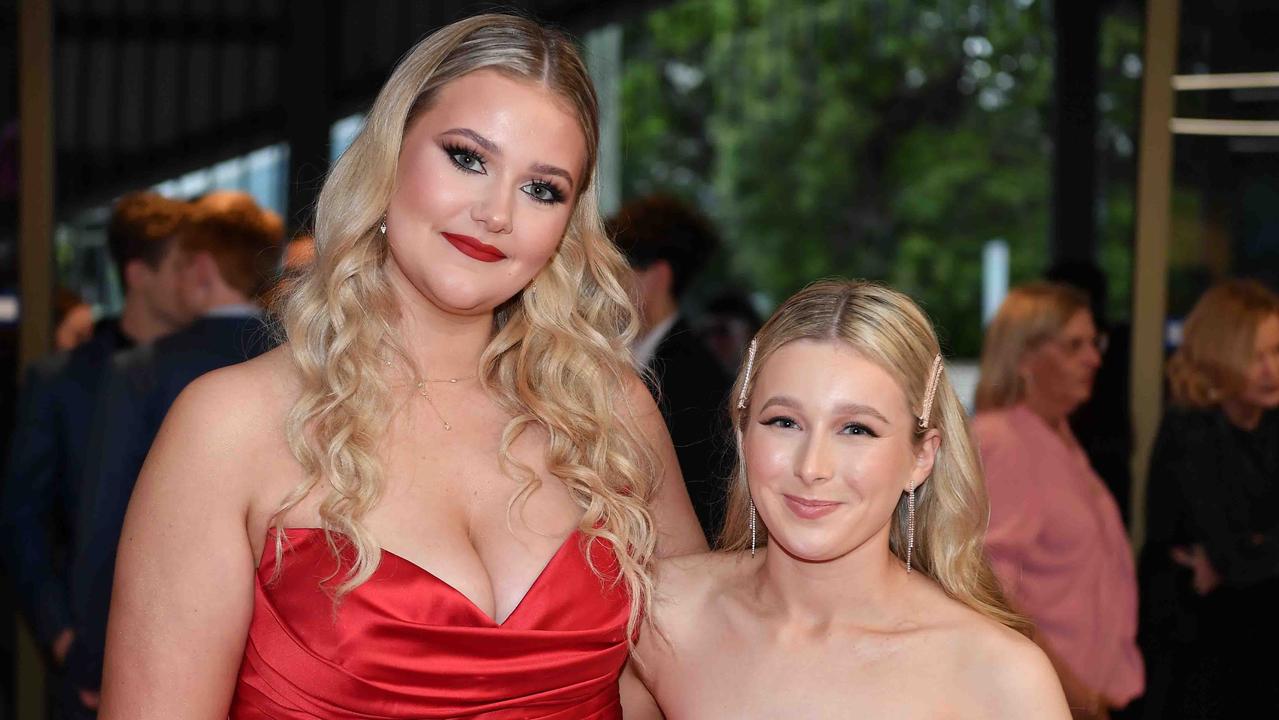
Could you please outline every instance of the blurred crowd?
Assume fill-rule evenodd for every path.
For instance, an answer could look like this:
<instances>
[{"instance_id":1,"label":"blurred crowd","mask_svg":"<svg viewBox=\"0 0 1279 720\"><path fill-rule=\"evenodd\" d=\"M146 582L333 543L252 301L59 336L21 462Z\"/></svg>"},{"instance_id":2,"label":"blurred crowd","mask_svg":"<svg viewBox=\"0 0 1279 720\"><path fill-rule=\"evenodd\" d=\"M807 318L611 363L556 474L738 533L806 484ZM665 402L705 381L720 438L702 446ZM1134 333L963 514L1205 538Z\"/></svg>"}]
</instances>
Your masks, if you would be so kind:
<instances>
[{"instance_id":1,"label":"blurred crowd","mask_svg":"<svg viewBox=\"0 0 1279 720\"><path fill-rule=\"evenodd\" d=\"M1128 401L1129 331L1107 320L1104 277L1093 265L1065 264L1050 268L1044 280L1013 288L986 330L971 429L980 446L990 504L986 554L1012 606L1029 617L1079 717L1212 718L1279 713L1279 694L1246 648L1275 639L1276 623L1267 612L1279 594L1279 297L1257 282L1233 279L1209 290L1186 321L1183 342L1167 361L1168 405L1149 466L1142 553L1134 560L1128 536L1133 442ZM217 191L187 203L142 191L122 197L114 207L107 238L126 298L119 316L94 320L92 310L67 292L57 298L56 354L34 364L26 374L0 500L5 567L22 612L47 655L56 717L92 717L96 706L115 553L130 492L166 412L185 385L203 373L259 355L274 343L267 307L316 256L309 236L286 242L283 222L243 193ZM723 523L725 480L731 466L725 409L730 382L762 320L749 292L733 289L689 303L690 291L721 246L714 227L699 211L671 197L653 196L628 203L609 222L609 231L632 265L641 325L633 356L664 414L702 530L713 544Z\"/></svg>"},{"instance_id":2,"label":"blurred crowd","mask_svg":"<svg viewBox=\"0 0 1279 720\"><path fill-rule=\"evenodd\" d=\"M282 257L295 266L309 261L305 238L285 245L283 220L240 191L215 191L189 202L169 199L148 191L128 194L115 203L107 232L109 250L123 289L124 303L119 315L95 320L91 309L68 291L57 294L55 353L29 367L21 391L0 500L0 529L6 572L19 605L48 660L50 699L54 717L92 717L97 704L115 552L131 490L166 412L186 384L205 372L250 358L270 347L272 334L265 320L264 304L283 277Z\"/></svg>"}]
</instances>

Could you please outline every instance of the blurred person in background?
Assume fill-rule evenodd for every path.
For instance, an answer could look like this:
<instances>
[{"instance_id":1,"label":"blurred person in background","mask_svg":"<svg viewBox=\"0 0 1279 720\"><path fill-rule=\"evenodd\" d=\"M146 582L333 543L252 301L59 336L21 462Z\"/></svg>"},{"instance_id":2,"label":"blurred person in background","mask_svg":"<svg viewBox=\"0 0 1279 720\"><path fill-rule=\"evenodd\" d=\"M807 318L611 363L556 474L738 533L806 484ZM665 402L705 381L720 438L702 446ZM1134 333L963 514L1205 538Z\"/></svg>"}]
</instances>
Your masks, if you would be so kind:
<instances>
[{"instance_id":1,"label":"blurred person in background","mask_svg":"<svg viewBox=\"0 0 1279 720\"><path fill-rule=\"evenodd\" d=\"M729 464L720 436L727 417L725 403L732 379L692 329L693 323L681 311L680 300L716 250L720 241L708 220L683 202L669 196L655 195L630 201L608 223L608 231L636 273L641 330L633 348L637 367L647 370L654 384L654 394L670 432L691 501L708 542L717 536L722 521Z\"/></svg>"},{"instance_id":2,"label":"blurred person in background","mask_svg":"<svg viewBox=\"0 0 1279 720\"><path fill-rule=\"evenodd\" d=\"M262 304L267 313L276 313L291 289L314 263L316 255L315 241L312 235L304 233L295 236L287 242L284 248L279 276L276 281L263 297Z\"/></svg>"},{"instance_id":3,"label":"blurred person in background","mask_svg":"<svg viewBox=\"0 0 1279 720\"><path fill-rule=\"evenodd\" d=\"M1105 339L1098 347L1101 357L1101 364L1095 376L1091 396L1069 416L1070 428L1088 456L1091 465L1112 493L1126 525L1130 520L1129 513L1133 443L1129 385L1131 354L1129 325L1108 322L1106 313L1107 297L1107 281L1102 269L1092 262L1060 262L1052 266L1046 273L1046 280L1075 287L1088 295L1091 311L1099 334Z\"/></svg>"},{"instance_id":4,"label":"blurred person in background","mask_svg":"<svg viewBox=\"0 0 1279 720\"><path fill-rule=\"evenodd\" d=\"M1279 699L1271 663L1255 660L1254 649L1272 650L1279 639L1279 527L1279 340L1279 296L1256 281L1231 280L1210 289L1197 303L1185 322L1183 344L1168 361L1167 373L1172 401L1163 418L1149 466L1146 535L1141 557L1142 601L1142 643L1151 669L1146 718L1279 717Z\"/></svg>"},{"instance_id":5,"label":"blurred person in background","mask_svg":"<svg viewBox=\"0 0 1279 720\"><path fill-rule=\"evenodd\" d=\"M706 346L715 357L728 375L733 376L742 363L748 344L762 326L762 319L751 302L748 295L736 289L730 289L719 294L709 301L703 310L700 333Z\"/></svg>"},{"instance_id":6,"label":"blurred person in background","mask_svg":"<svg viewBox=\"0 0 1279 720\"><path fill-rule=\"evenodd\" d=\"M180 282L177 289L182 305L196 320L181 331L114 357L100 392L81 494L77 531L77 549L72 570L72 592L79 631L84 640L72 669L77 686L94 692L99 687L115 552L130 493L152 442L169 407L187 384L204 373L256 356L268 349L269 335L257 300L277 275L284 235L277 217L262 210L246 193L220 190L197 201L180 239Z\"/></svg>"},{"instance_id":7,"label":"blurred person in background","mask_svg":"<svg viewBox=\"0 0 1279 720\"><path fill-rule=\"evenodd\" d=\"M54 312L54 352L69 351L89 340L94 332L95 324L93 308L72 291L60 287L55 289Z\"/></svg>"},{"instance_id":8,"label":"blurred person in background","mask_svg":"<svg viewBox=\"0 0 1279 720\"><path fill-rule=\"evenodd\" d=\"M67 570L75 543L74 526L97 389L113 353L154 340L176 330L192 318L177 293L181 274L181 253L176 250L177 239L189 215L189 205L148 192L128 193L115 204L107 231L108 246L124 291L124 304L120 317L98 320L89 339L70 350L35 363L28 372L18 410L0 505L0 524L4 557L24 614L55 668L62 668L76 640L68 591ZM55 717L80 717L86 713L78 693L69 686L63 687L61 673L54 674Z\"/></svg>"},{"instance_id":9,"label":"blurred person in background","mask_svg":"<svg viewBox=\"0 0 1279 720\"><path fill-rule=\"evenodd\" d=\"M1100 361L1099 339L1086 294L1064 285L1035 283L1012 289L986 330L973 426L985 470L991 513L986 540L987 555L1011 604L1037 624L1036 641L1045 649L1056 668L1076 717L1105 718L1143 694L1144 668L1137 646L1137 587L1131 551L1116 501L1090 465L1068 422L1070 414L1089 398Z\"/></svg>"},{"instance_id":10,"label":"blurred person in background","mask_svg":"<svg viewBox=\"0 0 1279 720\"><path fill-rule=\"evenodd\" d=\"M314 237L308 234L301 234L289 241L285 249L282 265L284 275L299 273L310 267L314 260L316 254Z\"/></svg>"}]
</instances>

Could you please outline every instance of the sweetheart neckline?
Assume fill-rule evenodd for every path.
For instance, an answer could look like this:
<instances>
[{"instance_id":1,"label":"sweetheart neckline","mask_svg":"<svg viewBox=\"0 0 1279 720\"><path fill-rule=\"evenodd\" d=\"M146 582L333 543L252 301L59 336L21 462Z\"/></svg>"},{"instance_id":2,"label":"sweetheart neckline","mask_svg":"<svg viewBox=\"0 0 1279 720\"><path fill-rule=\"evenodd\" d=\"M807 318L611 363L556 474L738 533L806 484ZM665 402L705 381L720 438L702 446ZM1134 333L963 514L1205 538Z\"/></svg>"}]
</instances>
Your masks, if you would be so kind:
<instances>
[{"instance_id":1,"label":"sweetheart neckline","mask_svg":"<svg viewBox=\"0 0 1279 720\"><path fill-rule=\"evenodd\" d=\"M407 566L422 576L444 588L450 593L463 601L472 612L495 629L501 629L507 626L525 605L529 597L537 590L550 569L582 533L581 528L575 528L560 544L508 615L500 623L481 608L470 597L439 576L405 557L384 548L378 548L382 558L389 557L401 564ZM303 533L309 536L323 536L325 529L316 527L288 527L283 530L287 540L292 540L291 534ZM279 531L274 526L267 529L267 540L263 547L263 556L258 565L259 571L265 561L270 544L274 536ZM350 539L347 535L339 531L330 531L335 535ZM378 570L382 568L380 563Z\"/></svg>"}]
</instances>

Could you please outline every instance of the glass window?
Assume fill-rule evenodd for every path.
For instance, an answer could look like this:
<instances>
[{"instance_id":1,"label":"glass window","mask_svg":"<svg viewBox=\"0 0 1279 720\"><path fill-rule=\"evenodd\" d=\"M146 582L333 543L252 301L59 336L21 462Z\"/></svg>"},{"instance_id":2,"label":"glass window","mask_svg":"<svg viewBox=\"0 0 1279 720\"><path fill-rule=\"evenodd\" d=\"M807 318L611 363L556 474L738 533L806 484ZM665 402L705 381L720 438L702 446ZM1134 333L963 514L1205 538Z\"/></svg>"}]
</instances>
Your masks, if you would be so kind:
<instances>
[{"instance_id":1,"label":"glass window","mask_svg":"<svg viewBox=\"0 0 1279 720\"><path fill-rule=\"evenodd\" d=\"M728 285L745 285L775 303L814 278L833 275L884 280L917 298L934 318L949 353L974 358L980 351L984 288L1039 278L1049 261L1054 34L1050 9L1044 1L978 2L879 0L683 0L642 16L623 26L621 86L622 192L624 199L658 191L680 195L713 217L727 249L703 283L703 294ZM1010 277L983 283L983 258L992 242L1006 249L1003 263L987 263Z\"/></svg>"}]
</instances>

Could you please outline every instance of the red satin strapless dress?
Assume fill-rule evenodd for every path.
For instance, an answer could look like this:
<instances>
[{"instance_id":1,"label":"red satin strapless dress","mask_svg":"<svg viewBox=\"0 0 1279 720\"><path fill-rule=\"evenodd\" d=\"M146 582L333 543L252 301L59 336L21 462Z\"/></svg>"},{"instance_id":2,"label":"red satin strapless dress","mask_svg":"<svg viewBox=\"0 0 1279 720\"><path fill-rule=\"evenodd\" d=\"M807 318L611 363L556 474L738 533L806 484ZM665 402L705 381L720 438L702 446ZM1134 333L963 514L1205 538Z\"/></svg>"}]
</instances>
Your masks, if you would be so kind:
<instances>
[{"instance_id":1,"label":"red satin strapless dress","mask_svg":"<svg viewBox=\"0 0 1279 720\"><path fill-rule=\"evenodd\" d=\"M608 584L587 565L587 556L606 577L615 577L618 564L609 544L574 532L562 545L511 615L500 626L457 590L411 562L384 550L374 575L335 605L319 582L333 574L334 558L320 529L286 529L284 561L275 581L275 531L270 531L256 578L255 607L230 715L231 720L482 718L486 720L621 720L618 679L627 656L626 627L630 603L623 584ZM342 556L343 570L350 566L352 552Z\"/></svg>"}]
</instances>

